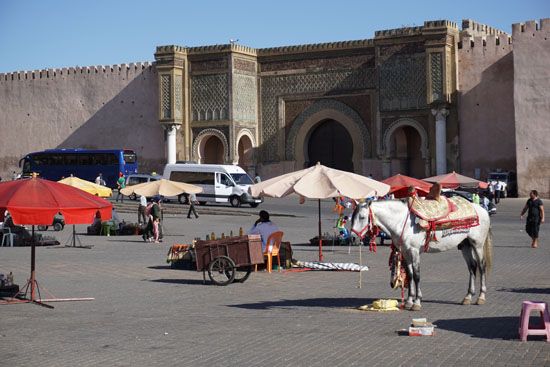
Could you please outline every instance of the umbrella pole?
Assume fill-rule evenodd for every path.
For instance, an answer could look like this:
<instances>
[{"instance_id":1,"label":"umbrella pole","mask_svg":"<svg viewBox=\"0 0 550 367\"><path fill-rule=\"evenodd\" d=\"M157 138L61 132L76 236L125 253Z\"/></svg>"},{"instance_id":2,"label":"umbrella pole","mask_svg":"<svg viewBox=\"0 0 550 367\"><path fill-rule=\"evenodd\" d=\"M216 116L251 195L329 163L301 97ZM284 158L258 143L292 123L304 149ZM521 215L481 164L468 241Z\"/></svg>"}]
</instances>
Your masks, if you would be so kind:
<instances>
[{"instance_id":1,"label":"umbrella pole","mask_svg":"<svg viewBox=\"0 0 550 367\"><path fill-rule=\"evenodd\" d=\"M31 273L30 286L31 296L30 301L33 302L36 300L36 293L35 295L36 290L35 265L35 238L34 225L32 225L32 229L31 260Z\"/></svg>"},{"instance_id":2,"label":"umbrella pole","mask_svg":"<svg viewBox=\"0 0 550 367\"><path fill-rule=\"evenodd\" d=\"M319 219L318 226L319 250L319 261L321 262L323 261L322 244L321 225L321 201L322 200L318 199L318 215Z\"/></svg>"}]
</instances>

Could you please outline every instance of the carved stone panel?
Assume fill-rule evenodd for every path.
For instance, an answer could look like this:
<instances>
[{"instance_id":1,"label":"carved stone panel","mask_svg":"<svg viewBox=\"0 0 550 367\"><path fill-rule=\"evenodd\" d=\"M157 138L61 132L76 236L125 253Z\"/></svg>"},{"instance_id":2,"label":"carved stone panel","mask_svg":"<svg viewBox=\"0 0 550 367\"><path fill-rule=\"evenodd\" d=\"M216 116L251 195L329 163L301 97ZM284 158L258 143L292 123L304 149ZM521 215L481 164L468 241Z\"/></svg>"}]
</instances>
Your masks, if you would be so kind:
<instances>
[{"instance_id":1,"label":"carved stone panel","mask_svg":"<svg viewBox=\"0 0 550 367\"><path fill-rule=\"evenodd\" d=\"M257 110L257 84L256 77L252 76L237 74L233 74L233 120L243 122L256 122Z\"/></svg>"},{"instance_id":2,"label":"carved stone panel","mask_svg":"<svg viewBox=\"0 0 550 367\"><path fill-rule=\"evenodd\" d=\"M380 110L385 111L413 109L421 109L426 108L426 78L425 53L417 53L415 54L395 54L387 59L380 67Z\"/></svg>"},{"instance_id":3,"label":"carved stone panel","mask_svg":"<svg viewBox=\"0 0 550 367\"><path fill-rule=\"evenodd\" d=\"M255 74L256 72L256 64L255 62L239 58L234 58L233 62L233 66L235 70L235 71L240 72L247 74Z\"/></svg>"},{"instance_id":4,"label":"carved stone panel","mask_svg":"<svg viewBox=\"0 0 550 367\"><path fill-rule=\"evenodd\" d=\"M177 75L175 76L174 85L174 109L175 119L181 120L183 117L183 80L181 75Z\"/></svg>"},{"instance_id":5,"label":"carved stone panel","mask_svg":"<svg viewBox=\"0 0 550 367\"><path fill-rule=\"evenodd\" d=\"M171 111L171 75L167 74L163 74L165 75L161 75L161 119L168 119L172 118Z\"/></svg>"},{"instance_id":6,"label":"carved stone panel","mask_svg":"<svg viewBox=\"0 0 550 367\"><path fill-rule=\"evenodd\" d=\"M432 90L431 101L438 101L443 100L443 64L442 66L443 59L443 55L440 51L436 53L430 53L430 63L431 71L431 86Z\"/></svg>"},{"instance_id":7,"label":"carved stone panel","mask_svg":"<svg viewBox=\"0 0 550 367\"><path fill-rule=\"evenodd\" d=\"M228 83L227 74L214 74L210 75L194 75L191 79L191 101L192 121L198 121L224 120L228 119L229 104L228 101Z\"/></svg>"}]
</instances>

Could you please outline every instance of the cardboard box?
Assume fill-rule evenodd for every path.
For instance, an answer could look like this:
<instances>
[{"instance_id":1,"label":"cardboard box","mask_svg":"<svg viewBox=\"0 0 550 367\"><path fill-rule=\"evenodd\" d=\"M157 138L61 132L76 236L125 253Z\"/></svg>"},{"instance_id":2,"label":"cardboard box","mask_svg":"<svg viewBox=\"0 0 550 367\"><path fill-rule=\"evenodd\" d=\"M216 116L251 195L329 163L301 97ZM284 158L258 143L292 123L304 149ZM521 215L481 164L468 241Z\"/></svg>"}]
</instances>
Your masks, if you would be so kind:
<instances>
[{"instance_id":1,"label":"cardboard box","mask_svg":"<svg viewBox=\"0 0 550 367\"><path fill-rule=\"evenodd\" d=\"M416 327L413 326L409 327L409 336L433 336L434 334L434 326L424 326Z\"/></svg>"}]
</instances>

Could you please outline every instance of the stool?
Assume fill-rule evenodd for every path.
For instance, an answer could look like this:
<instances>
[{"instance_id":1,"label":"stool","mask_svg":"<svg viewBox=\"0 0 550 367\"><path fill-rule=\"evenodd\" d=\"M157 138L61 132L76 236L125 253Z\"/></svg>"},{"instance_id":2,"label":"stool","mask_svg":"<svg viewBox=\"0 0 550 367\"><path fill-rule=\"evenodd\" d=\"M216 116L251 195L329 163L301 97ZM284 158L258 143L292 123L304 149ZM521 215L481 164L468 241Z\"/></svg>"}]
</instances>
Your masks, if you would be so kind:
<instances>
[{"instance_id":1,"label":"stool","mask_svg":"<svg viewBox=\"0 0 550 367\"><path fill-rule=\"evenodd\" d=\"M548 304L545 302L527 301L523 301L520 319L519 336L521 341L527 341L527 335L545 335L547 342L550 342L550 317L548 309ZM541 324L537 325L532 328L529 325L529 320L531 311L539 311L541 316Z\"/></svg>"},{"instance_id":2,"label":"stool","mask_svg":"<svg viewBox=\"0 0 550 367\"><path fill-rule=\"evenodd\" d=\"M4 228L3 230L2 237L1 246L8 246L13 247L14 242L16 235L16 234L11 232L10 228Z\"/></svg>"}]
</instances>

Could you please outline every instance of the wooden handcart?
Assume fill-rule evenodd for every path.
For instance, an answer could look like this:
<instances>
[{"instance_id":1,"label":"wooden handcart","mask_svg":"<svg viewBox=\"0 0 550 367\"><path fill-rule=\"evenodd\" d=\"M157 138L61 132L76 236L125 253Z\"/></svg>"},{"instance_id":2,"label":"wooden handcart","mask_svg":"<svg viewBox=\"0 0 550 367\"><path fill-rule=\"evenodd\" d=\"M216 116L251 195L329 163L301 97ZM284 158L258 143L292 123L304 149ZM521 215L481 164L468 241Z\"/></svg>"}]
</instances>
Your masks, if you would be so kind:
<instances>
[{"instance_id":1,"label":"wooden handcart","mask_svg":"<svg viewBox=\"0 0 550 367\"><path fill-rule=\"evenodd\" d=\"M262 243L260 235L244 235L246 236L231 237L215 240L198 240L195 244L196 266L197 271L203 271L203 278L206 282L206 272L208 272L209 277L214 284L224 286L234 282L244 282L249 276L254 265L265 263L262 251Z\"/></svg>"}]
</instances>

